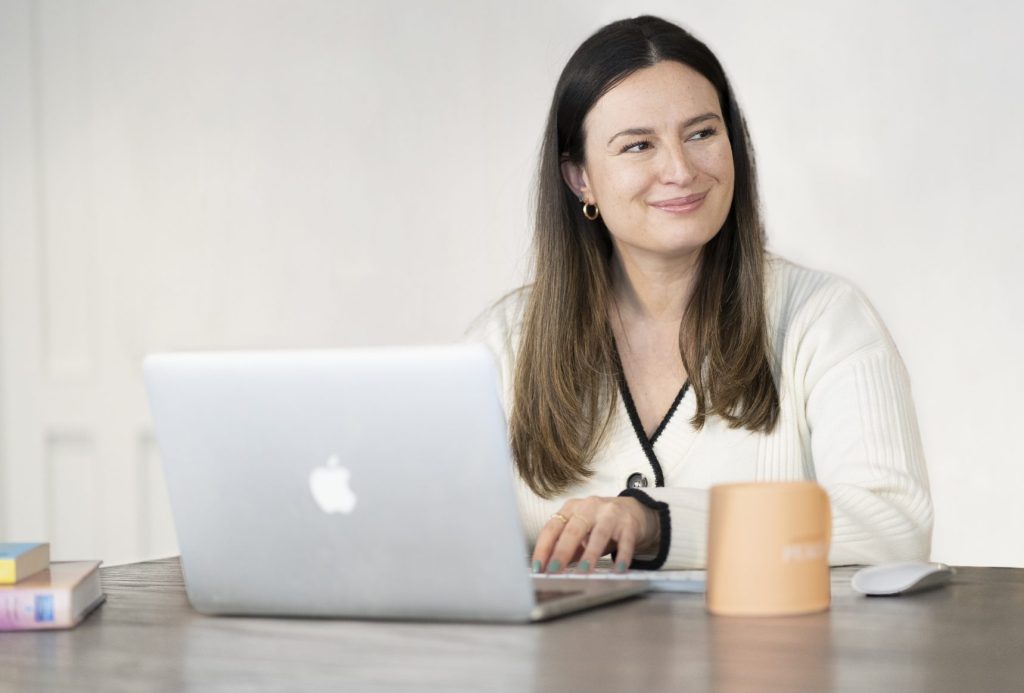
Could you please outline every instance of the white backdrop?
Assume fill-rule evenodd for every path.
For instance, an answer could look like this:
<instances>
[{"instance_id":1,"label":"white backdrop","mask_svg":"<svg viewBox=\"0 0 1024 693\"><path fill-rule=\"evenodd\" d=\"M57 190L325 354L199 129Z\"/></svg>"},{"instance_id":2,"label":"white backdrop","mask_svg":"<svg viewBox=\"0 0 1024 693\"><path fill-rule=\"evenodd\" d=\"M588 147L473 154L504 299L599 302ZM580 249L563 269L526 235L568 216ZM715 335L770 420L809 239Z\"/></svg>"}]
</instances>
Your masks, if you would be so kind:
<instances>
[{"instance_id":1,"label":"white backdrop","mask_svg":"<svg viewBox=\"0 0 1024 693\"><path fill-rule=\"evenodd\" d=\"M955 563L1024 566L1024 438L1016 435L1024 382L1019 350L1024 302L1020 161L1024 158L1022 60L1013 32L1024 20L1024 5L993 0L966 8L951 2L599 2L588 0L497 2L107 1L0 0L0 503L0 540L28 539L69 527L54 553L88 551L110 560L126 560L172 549L103 507L126 501L139 522L154 522L152 480L113 459L129 447L88 442L77 431L100 429L144 441L148 422L138 363L147 351L184 348L340 346L453 341L488 302L522 281L528 268L530 185L543 122L557 75L574 48L595 29L614 18L657 13L690 28L720 55L746 113L756 149L771 249L798 262L844 275L865 290L889 325L911 373L936 504L933 558ZM26 486L40 468L86 480L102 467L102 487L83 512L107 514L88 541L53 510L33 513ZM49 395L60 383L99 382L75 395ZM51 443L18 443L27 430ZM104 411L114 390L119 405Z\"/></svg>"}]
</instances>

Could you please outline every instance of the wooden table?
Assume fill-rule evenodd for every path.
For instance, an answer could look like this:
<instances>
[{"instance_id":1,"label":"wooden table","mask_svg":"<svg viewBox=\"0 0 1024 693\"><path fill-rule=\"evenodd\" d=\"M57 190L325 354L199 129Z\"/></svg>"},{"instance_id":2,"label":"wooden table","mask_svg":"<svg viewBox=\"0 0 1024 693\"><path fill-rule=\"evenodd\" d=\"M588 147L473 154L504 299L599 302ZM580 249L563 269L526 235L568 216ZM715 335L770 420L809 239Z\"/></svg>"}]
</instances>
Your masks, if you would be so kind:
<instances>
[{"instance_id":1,"label":"wooden table","mask_svg":"<svg viewBox=\"0 0 1024 693\"><path fill-rule=\"evenodd\" d=\"M1004 692L1024 690L1024 569L961 568L953 584L941 590L900 598L863 598L848 588L852 567L833 570L833 606L829 612L808 616L760 619L712 617L705 612L701 595L662 593L537 625L484 625L209 617L194 612L186 600L177 558L102 569L107 603L74 631L0 634L0 691L268 691L272 690L451 691L757 691L862 691L904 693L911 691Z\"/></svg>"}]
</instances>

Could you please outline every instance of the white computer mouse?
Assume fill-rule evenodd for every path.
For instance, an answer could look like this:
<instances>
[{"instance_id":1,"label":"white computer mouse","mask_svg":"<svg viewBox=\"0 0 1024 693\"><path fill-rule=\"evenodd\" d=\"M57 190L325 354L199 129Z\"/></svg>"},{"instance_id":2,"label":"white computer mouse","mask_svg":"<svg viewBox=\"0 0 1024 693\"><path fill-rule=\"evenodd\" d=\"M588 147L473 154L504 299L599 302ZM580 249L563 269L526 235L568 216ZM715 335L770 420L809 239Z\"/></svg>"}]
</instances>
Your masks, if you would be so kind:
<instances>
[{"instance_id":1,"label":"white computer mouse","mask_svg":"<svg viewBox=\"0 0 1024 693\"><path fill-rule=\"evenodd\" d=\"M853 589L859 593L871 596L884 596L906 594L942 586L948 583L955 572L950 566L939 563L910 562L884 564L863 568L853 575L851 582Z\"/></svg>"}]
</instances>

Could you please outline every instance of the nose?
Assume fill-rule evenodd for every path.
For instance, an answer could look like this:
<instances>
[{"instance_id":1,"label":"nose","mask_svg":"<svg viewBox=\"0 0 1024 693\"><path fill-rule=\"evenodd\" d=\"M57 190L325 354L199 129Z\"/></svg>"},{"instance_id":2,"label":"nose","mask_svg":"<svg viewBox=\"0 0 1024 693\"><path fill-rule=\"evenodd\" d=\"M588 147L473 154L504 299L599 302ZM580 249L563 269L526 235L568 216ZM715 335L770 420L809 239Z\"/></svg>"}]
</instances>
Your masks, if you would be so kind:
<instances>
[{"instance_id":1,"label":"nose","mask_svg":"<svg viewBox=\"0 0 1024 693\"><path fill-rule=\"evenodd\" d=\"M661 173L662 182L685 185L695 178L697 170L695 164L689 159L682 143L676 143L667 147L662 148Z\"/></svg>"}]
</instances>

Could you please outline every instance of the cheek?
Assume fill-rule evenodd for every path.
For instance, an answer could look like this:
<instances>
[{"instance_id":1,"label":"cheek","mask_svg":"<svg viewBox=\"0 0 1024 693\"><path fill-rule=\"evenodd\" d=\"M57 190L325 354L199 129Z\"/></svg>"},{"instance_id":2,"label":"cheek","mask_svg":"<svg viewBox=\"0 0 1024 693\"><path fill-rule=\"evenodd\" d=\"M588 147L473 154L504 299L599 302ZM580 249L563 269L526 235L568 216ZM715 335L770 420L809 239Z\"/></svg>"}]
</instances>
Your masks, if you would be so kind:
<instances>
[{"instance_id":1,"label":"cheek","mask_svg":"<svg viewBox=\"0 0 1024 693\"><path fill-rule=\"evenodd\" d=\"M604 180L604 196L607 201L610 196L612 202L627 202L635 198L644 196L646 192L655 181L655 177L648 166L635 165L620 167L607 171Z\"/></svg>"},{"instance_id":2,"label":"cheek","mask_svg":"<svg viewBox=\"0 0 1024 693\"><path fill-rule=\"evenodd\" d=\"M731 149L726 146L709 149L702 153L698 161L698 166L705 174L714 178L721 183L731 186L733 178L733 162Z\"/></svg>"}]
</instances>

